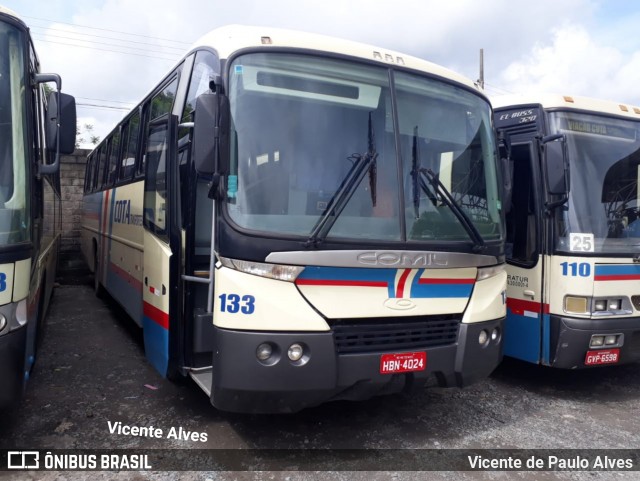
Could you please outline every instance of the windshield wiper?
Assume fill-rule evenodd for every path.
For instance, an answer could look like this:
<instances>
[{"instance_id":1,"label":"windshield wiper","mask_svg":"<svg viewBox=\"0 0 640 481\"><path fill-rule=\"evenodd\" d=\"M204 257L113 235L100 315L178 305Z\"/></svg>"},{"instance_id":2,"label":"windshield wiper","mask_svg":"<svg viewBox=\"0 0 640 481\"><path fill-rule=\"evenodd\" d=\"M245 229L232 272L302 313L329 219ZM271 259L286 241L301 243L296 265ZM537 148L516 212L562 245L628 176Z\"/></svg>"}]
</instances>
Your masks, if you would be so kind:
<instances>
[{"instance_id":1,"label":"windshield wiper","mask_svg":"<svg viewBox=\"0 0 640 481\"><path fill-rule=\"evenodd\" d=\"M442 201L453 213L459 221L470 237L474 244L474 251L481 251L486 247L484 239L466 212L460 206L446 187L440 180L438 174L434 173L431 169L420 168L420 186L431 199L431 194L424 181L425 176L436 192L439 193Z\"/></svg>"},{"instance_id":2,"label":"windshield wiper","mask_svg":"<svg viewBox=\"0 0 640 481\"><path fill-rule=\"evenodd\" d=\"M412 190L414 213L416 219L418 219L420 215L419 211L420 199L420 194L419 187L428 197L434 206L437 206L437 200L436 196L429 188L425 182L424 178L420 174L421 169L418 145L418 126L414 126L414 131L412 147L412 168L411 172L412 180Z\"/></svg>"},{"instance_id":3,"label":"windshield wiper","mask_svg":"<svg viewBox=\"0 0 640 481\"><path fill-rule=\"evenodd\" d=\"M334 194L329 201L325 210L311 231L308 240L304 243L305 247L316 246L323 241L337 220L362 181L367 172L369 172L369 180L371 193L372 203L375 208L376 203L377 161L378 154L375 149L375 139L373 130L371 113L369 113L368 126L368 150L364 155L358 154L350 156L350 160L354 161L349 171Z\"/></svg>"}]
</instances>

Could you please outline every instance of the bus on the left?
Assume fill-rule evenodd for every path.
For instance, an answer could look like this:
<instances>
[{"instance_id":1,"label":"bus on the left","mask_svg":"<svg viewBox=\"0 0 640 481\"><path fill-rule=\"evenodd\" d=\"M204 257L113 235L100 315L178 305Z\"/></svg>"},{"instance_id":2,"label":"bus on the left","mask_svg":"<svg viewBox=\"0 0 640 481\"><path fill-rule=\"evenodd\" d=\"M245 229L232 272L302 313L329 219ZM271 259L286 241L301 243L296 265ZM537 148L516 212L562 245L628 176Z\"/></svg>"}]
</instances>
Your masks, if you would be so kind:
<instances>
[{"instance_id":1,"label":"bus on the left","mask_svg":"<svg viewBox=\"0 0 640 481\"><path fill-rule=\"evenodd\" d=\"M16 14L0 5L0 408L11 406L21 398L33 366L54 281L61 221L59 163L60 154L72 153L75 146L76 115L74 97L60 93L60 77L56 74L42 74L28 27ZM46 98L44 86L49 83L55 84L56 88Z\"/></svg>"}]
</instances>

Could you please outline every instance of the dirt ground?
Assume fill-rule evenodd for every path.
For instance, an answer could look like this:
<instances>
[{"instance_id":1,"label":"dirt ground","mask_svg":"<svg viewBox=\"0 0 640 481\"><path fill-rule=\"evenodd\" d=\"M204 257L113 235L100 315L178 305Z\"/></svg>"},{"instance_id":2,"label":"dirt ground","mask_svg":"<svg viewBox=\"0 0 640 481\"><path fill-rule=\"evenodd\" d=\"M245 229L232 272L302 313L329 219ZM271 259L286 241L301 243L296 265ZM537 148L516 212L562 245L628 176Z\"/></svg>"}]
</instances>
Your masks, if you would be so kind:
<instances>
[{"instance_id":1,"label":"dirt ground","mask_svg":"<svg viewBox=\"0 0 640 481\"><path fill-rule=\"evenodd\" d=\"M63 279L55 291L48 319L46 336L26 395L19 408L0 414L0 447L6 449L154 448L169 449L512 449L559 449L577 448L640 449L640 365L635 364L583 371L559 371L508 360L488 379L466 389L429 388L416 393L387 396L364 402L333 402L292 415L240 415L217 412L206 396L191 380L176 384L160 377L145 360L140 332L115 303L94 298L89 279L79 278L74 282ZM557 479L640 479L640 474L619 472L479 472L341 471L339 464L329 471L163 472L116 472L0 473L0 479L112 479L293 480L456 479L536 480ZM109 432L115 424L155 427L166 433L173 429L206 434L206 441L127 435Z\"/></svg>"}]
</instances>

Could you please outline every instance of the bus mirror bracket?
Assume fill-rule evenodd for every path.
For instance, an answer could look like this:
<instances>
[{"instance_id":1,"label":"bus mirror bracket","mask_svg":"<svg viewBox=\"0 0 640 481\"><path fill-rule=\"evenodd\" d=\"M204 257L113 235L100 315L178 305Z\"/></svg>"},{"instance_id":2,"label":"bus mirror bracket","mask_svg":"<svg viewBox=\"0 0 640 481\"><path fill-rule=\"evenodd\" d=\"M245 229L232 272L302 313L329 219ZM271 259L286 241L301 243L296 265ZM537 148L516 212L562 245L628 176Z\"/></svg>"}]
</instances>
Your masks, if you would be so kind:
<instances>
[{"instance_id":1,"label":"bus mirror bracket","mask_svg":"<svg viewBox=\"0 0 640 481\"><path fill-rule=\"evenodd\" d=\"M567 202L570 188L570 173L567 153L566 152L566 137L562 134L557 134L544 137L540 139L541 146L543 150L543 164L547 191L550 195L562 197L558 200L553 202L547 202L546 206L549 211Z\"/></svg>"},{"instance_id":2,"label":"bus mirror bracket","mask_svg":"<svg viewBox=\"0 0 640 481\"><path fill-rule=\"evenodd\" d=\"M48 99L46 113L46 146L48 151L54 153L54 161L50 164L40 164L38 174L54 174L59 171L60 161L60 154L71 154L75 151L76 131L76 109L74 97L60 92L61 84L61 79L59 75L55 74L35 74L35 82L38 84L49 82L54 82L57 90L50 93Z\"/></svg>"},{"instance_id":3,"label":"bus mirror bracket","mask_svg":"<svg viewBox=\"0 0 640 481\"><path fill-rule=\"evenodd\" d=\"M218 177L225 172L229 159L229 128L230 118L229 103L227 97L218 93L206 93L199 96L196 101L193 136L193 157L195 169L200 174L209 175L218 174L214 177Z\"/></svg>"}]
</instances>

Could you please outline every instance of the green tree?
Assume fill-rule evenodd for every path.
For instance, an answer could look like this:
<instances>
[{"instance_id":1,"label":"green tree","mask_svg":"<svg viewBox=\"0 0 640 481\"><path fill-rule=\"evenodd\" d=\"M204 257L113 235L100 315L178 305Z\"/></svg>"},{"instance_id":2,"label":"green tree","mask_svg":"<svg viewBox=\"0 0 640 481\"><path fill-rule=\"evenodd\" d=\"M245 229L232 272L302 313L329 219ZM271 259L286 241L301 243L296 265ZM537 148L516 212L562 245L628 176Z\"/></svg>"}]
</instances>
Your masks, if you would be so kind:
<instances>
[{"instance_id":1,"label":"green tree","mask_svg":"<svg viewBox=\"0 0 640 481\"><path fill-rule=\"evenodd\" d=\"M76 130L76 148L80 147L82 144L86 144L97 145L100 141L100 137L93 134L94 127L90 124L86 123L82 127L77 123Z\"/></svg>"}]
</instances>

